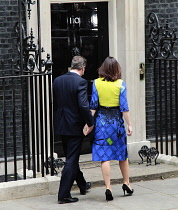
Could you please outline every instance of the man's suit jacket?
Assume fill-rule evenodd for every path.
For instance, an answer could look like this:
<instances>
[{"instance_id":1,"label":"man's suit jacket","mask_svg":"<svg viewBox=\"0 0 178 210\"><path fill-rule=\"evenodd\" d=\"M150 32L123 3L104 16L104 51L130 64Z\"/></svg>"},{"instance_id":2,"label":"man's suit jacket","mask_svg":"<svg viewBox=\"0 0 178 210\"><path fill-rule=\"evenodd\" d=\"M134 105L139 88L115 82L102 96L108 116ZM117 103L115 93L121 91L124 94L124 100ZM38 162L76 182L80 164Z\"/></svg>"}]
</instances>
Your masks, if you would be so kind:
<instances>
[{"instance_id":1,"label":"man's suit jacket","mask_svg":"<svg viewBox=\"0 0 178 210\"><path fill-rule=\"evenodd\" d=\"M54 84L53 85L55 101L57 109L55 123L55 133L61 135L83 135L83 128L86 122L88 126L92 126L94 122L93 123L93 118L89 108L89 105L87 97L87 81L79 76L79 75L73 72L69 72L64 75L58 77L54 80Z\"/></svg>"}]
</instances>

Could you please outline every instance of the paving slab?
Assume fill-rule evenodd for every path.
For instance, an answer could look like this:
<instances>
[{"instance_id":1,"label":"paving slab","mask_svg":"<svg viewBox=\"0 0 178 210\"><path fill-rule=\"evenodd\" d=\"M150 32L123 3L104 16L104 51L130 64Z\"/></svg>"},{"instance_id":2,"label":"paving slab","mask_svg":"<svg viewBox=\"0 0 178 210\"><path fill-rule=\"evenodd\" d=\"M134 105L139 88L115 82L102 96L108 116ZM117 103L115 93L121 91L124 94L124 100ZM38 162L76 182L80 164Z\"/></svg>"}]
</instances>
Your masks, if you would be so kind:
<instances>
[{"instance_id":1,"label":"paving slab","mask_svg":"<svg viewBox=\"0 0 178 210\"><path fill-rule=\"evenodd\" d=\"M134 192L132 196L124 196L122 189L122 184L118 184L112 185L112 188L114 200L107 202L105 199L105 187L94 187L85 195L80 195L78 190L72 190L72 197L79 197L79 202L68 204L57 204L57 195L49 195L26 198L0 202L0 210L24 210L28 209L49 210L58 210L56 209L65 210L72 210L76 209L85 210L131 210L174 210L178 209L178 192L177 188L178 184L178 178L168 178L170 179L158 180L144 181L136 182L132 183L132 188L134 188Z\"/></svg>"}]
</instances>

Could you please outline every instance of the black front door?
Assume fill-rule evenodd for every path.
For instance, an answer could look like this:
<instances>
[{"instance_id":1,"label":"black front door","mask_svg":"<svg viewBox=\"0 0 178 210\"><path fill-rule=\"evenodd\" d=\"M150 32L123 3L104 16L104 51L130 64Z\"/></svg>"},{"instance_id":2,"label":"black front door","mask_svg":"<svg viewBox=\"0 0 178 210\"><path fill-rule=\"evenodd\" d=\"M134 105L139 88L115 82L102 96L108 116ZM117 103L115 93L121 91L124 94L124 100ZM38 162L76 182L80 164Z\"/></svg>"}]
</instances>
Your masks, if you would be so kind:
<instances>
[{"instance_id":1,"label":"black front door","mask_svg":"<svg viewBox=\"0 0 178 210\"><path fill-rule=\"evenodd\" d=\"M75 3L51 4L51 19L52 47L53 72L53 79L65 73L70 69L72 57L76 55L81 55L87 59L87 66L83 77L87 80L89 85L88 94L90 101L91 89L92 80L98 77L97 70L106 57L109 55L108 26L108 2L93 2L91 3ZM82 149L82 153L86 153L90 152L89 140L84 142L85 143ZM56 145L58 141L57 138L55 138Z\"/></svg>"}]
</instances>

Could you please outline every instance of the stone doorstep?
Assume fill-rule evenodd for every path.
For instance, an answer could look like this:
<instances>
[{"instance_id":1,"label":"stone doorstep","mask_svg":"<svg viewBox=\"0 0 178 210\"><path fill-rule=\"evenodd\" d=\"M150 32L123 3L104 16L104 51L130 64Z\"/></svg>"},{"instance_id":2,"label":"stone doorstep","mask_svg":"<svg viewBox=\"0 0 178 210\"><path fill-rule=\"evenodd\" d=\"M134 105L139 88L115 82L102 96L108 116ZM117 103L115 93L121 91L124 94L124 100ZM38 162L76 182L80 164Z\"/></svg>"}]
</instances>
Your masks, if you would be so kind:
<instances>
[{"instance_id":1,"label":"stone doorstep","mask_svg":"<svg viewBox=\"0 0 178 210\"><path fill-rule=\"evenodd\" d=\"M162 179L163 180L169 178L174 178L178 177L178 170L174 171L172 171L160 173L145 175L138 176L134 176L130 177L130 181L131 183L136 182L147 181L154 180L158 180ZM92 187L99 187L104 186L104 182L103 180L100 180L92 182ZM111 184L113 185L117 184L121 184L123 183L123 179L121 178L117 179L111 179ZM74 184L72 188L72 190L78 190L78 188L76 184Z\"/></svg>"},{"instance_id":2,"label":"stone doorstep","mask_svg":"<svg viewBox=\"0 0 178 210\"><path fill-rule=\"evenodd\" d=\"M53 176L47 175L46 177L36 178L32 178L24 180L15 181L7 182L0 183L0 201L6 200L10 200L23 198L28 197L33 197L43 195L51 194L55 194L57 191L58 187L55 186L59 186L60 177Z\"/></svg>"}]
</instances>

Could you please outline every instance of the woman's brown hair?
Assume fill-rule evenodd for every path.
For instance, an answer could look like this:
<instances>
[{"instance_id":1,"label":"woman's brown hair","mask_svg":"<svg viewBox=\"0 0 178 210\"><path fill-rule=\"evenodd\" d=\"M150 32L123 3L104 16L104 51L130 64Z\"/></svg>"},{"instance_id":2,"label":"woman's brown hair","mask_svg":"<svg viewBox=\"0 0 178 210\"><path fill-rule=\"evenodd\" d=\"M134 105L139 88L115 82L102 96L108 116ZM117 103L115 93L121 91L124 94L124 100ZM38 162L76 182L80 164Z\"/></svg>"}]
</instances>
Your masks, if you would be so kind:
<instances>
[{"instance_id":1,"label":"woman's brown hair","mask_svg":"<svg viewBox=\"0 0 178 210\"><path fill-rule=\"evenodd\" d=\"M99 75L99 77L104 77L104 80L109 81L116 81L117 79L121 79L121 68L117 60L113 57L108 56L102 64L98 71Z\"/></svg>"}]
</instances>

